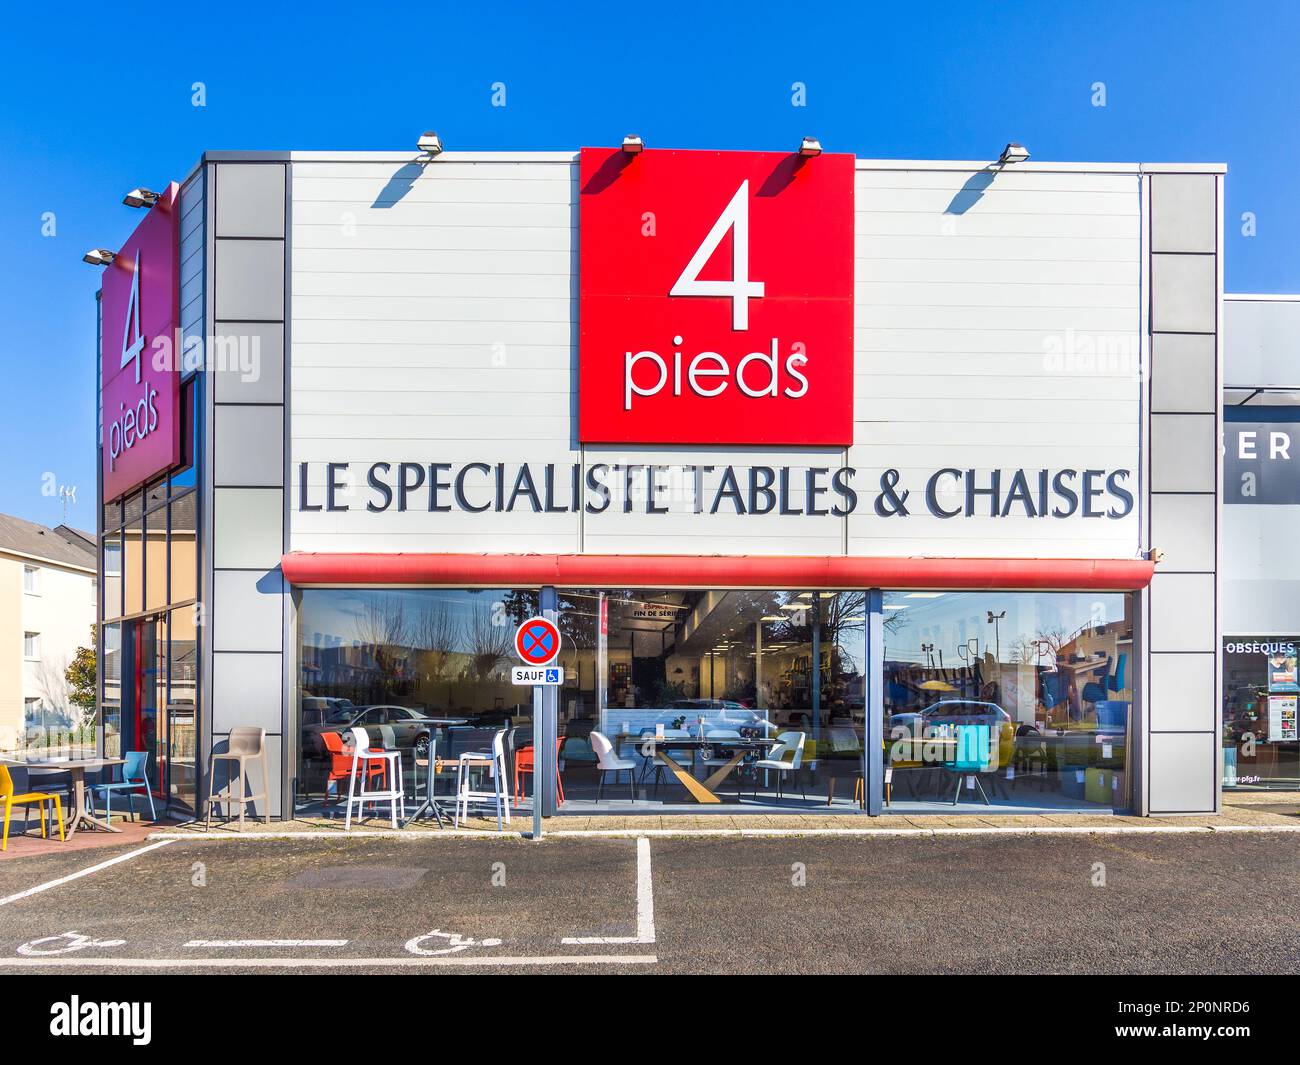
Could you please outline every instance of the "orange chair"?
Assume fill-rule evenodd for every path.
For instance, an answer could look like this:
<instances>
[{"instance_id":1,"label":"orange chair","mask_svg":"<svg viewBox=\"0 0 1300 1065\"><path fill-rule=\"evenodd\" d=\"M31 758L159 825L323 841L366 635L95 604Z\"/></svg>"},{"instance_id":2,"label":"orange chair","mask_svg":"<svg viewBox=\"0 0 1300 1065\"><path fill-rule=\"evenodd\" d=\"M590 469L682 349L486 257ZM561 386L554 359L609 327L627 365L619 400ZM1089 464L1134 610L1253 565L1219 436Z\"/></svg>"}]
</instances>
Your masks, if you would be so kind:
<instances>
[{"instance_id":1,"label":"orange chair","mask_svg":"<svg viewBox=\"0 0 1300 1065\"><path fill-rule=\"evenodd\" d=\"M535 768L534 747L530 745L519 749L515 753L514 790L516 808L521 805L523 794L521 786L521 774L532 774ZM557 766L557 798L559 803L563 803L565 799L561 777L558 771L558 760L565 738L559 737L556 744Z\"/></svg>"},{"instance_id":2,"label":"orange chair","mask_svg":"<svg viewBox=\"0 0 1300 1065\"><path fill-rule=\"evenodd\" d=\"M65 838L60 796L53 793L30 792L17 794L12 777L7 767L0 763L0 797L4 800L3 835L0 844L0 850L7 850L7 844L11 818L12 808L15 803L24 805L34 803L39 805L41 817L41 837L47 838L45 801L53 801L59 830L59 837L62 842Z\"/></svg>"},{"instance_id":3,"label":"orange chair","mask_svg":"<svg viewBox=\"0 0 1300 1065\"><path fill-rule=\"evenodd\" d=\"M330 758L330 766L325 784L326 795L328 799L331 784L336 785L349 779L352 771L352 755L345 748L341 734L334 732L323 732L320 736ZM365 762L365 771L370 781L378 779L382 787L386 782L386 762Z\"/></svg>"}]
</instances>

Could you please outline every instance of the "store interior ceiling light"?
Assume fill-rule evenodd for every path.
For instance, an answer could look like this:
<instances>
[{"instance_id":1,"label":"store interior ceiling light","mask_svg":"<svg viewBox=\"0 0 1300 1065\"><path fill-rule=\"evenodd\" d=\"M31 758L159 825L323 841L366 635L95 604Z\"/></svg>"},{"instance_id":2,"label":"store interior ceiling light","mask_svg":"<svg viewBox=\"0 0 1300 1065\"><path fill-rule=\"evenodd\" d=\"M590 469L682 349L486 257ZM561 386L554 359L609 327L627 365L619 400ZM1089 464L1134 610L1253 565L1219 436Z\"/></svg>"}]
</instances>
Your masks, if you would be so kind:
<instances>
[{"instance_id":1,"label":"store interior ceiling light","mask_svg":"<svg viewBox=\"0 0 1300 1065\"><path fill-rule=\"evenodd\" d=\"M436 156L443 151L443 146L439 135L433 131L424 131L417 141L417 148L422 152L431 158Z\"/></svg>"},{"instance_id":2,"label":"store interior ceiling light","mask_svg":"<svg viewBox=\"0 0 1300 1065\"><path fill-rule=\"evenodd\" d=\"M88 250L83 256L81 261L98 266L106 266L112 263L116 256L111 250L100 248Z\"/></svg>"},{"instance_id":3,"label":"store interior ceiling light","mask_svg":"<svg viewBox=\"0 0 1300 1065\"><path fill-rule=\"evenodd\" d=\"M1001 166L1027 161L1030 157L1029 151L1021 144L1014 142L1009 142L1002 151L997 163Z\"/></svg>"},{"instance_id":4,"label":"store interior ceiling light","mask_svg":"<svg viewBox=\"0 0 1300 1065\"><path fill-rule=\"evenodd\" d=\"M778 622L786 620L782 615L765 615L760 619L764 622Z\"/></svg>"},{"instance_id":5,"label":"store interior ceiling light","mask_svg":"<svg viewBox=\"0 0 1300 1065\"><path fill-rule=\"evenodd\" d=\"M631 155L639 154L645 148L641 136L630 134L623 138L621 145L621 150L625 153Z\"/></svg>"},{"instance_id":6,"label":"store interior ceiling light","mask_svg":"<svg viewBox=\"0 0 1300 1065\"><path fill-rule=\"evenodd\" d=\"M780 605L780 609L793 612L802 611L807 609L807 604L799 603L788 603Z\"/></svg>"},{"instance_id":7,"label":"store interior ceiling light","mask_svg":"<svg viewBox=\"0 0 1300 1065\"><path fill-rule=\"evenodd\" d=\"M159 194L143 187L138 187L133 189L125 195L122 202L126 205L135 208L151 207L159 201Z\"/></svg>"},{"instance_id":8,"label":"store interior ceiling light","mask_svg":"<svg viewBox=\"0 0 1300 1065\"><path fill-rule=\"evenodd\" d=\"M941 597L946 593L942 592L910 592L904 597L911 599L932 599Z\"/></svg>"},{"instance_id":9,"label":"store interior ceiling light","mask_svg":"<svg viewBox=\"0 0 1300 1065\"><path fill-rule=\"evenodd\" d=\"M884 604L883 610L902 610L908 608L908 604Z\"/></svg>"}]
</instances>

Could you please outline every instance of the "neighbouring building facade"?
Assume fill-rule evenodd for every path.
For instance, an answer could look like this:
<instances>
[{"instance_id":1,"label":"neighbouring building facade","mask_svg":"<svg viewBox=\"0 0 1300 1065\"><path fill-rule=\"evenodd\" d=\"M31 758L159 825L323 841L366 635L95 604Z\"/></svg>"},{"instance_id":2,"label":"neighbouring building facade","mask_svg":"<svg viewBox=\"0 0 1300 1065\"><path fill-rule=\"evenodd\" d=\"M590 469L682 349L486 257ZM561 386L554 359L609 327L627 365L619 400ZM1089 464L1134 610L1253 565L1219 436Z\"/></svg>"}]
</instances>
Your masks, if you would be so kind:
<instances>
[{"instance_id":1,"label":"neighbouring building facade","mask_svg":"<svg viewBox=\"0 0 1300 1065\"><path fill-rule=\"evenodd\" d=\"M1300 788L1300 743L1297 736L1297 648L1300 644L1300 567L1293 558L1292 544L1300 512L1300 314L1300 296L1227 295L1224 304L1225 333L1223 551L1223 787L1244 790Z\"/></svg>"},{"instance_id":2,"label":"neighbouring building facade","mask_svg":"<svg viewBox=\"0 0 1300 1065\"><path fill-rule=\"evenodd\" d=\"M65 672L79 647L91 646L97 599L96 548L94 536L63 525L51 528L8 515L0 515L0 692L0 750L11 751L43 746L52 734L64 739L81 725L85 711L71 703Z\"/></svg>"},{"instance_id":3,"label":"neighbouring building facade","mask_svg":"<svg viewBox=\"0 0 1300 1065\"><path fill-rule=\"evenodd\" d=\"M483 748L503 728L511 758L538 732L542 743L509 786L547 811L853 810L1198 813L1219 808L1222 737L1219 598L1222 353L1222 166L878 161L848 155L605 149L540 153L211 153L161 197L106 271L100 300L104 742L148 751L157 793L184 807L203 795L206 756L239 724L266 728L274 816L330 814L340 790L340 753L351 725L403 753L413 789L416 756ZM511 683L516 625L540 613L560 626L562 683L538 693Z\"/></svg>"}]
</instances>

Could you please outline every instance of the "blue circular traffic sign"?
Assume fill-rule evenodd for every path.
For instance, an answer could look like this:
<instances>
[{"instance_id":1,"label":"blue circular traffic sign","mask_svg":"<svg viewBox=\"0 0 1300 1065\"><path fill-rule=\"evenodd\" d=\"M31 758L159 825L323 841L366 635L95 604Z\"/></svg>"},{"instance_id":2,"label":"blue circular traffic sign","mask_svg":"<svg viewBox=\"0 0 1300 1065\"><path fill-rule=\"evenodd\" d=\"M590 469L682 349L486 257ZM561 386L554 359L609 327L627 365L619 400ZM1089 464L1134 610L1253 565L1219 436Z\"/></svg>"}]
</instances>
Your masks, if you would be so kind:
<instances>
[{"instance_id":1,"label":"blue circular traffic sign","mask_svg":"<svg viewBox=\"0 0 1300 1065\"><path fill-rule=\"evenodd\" d=\"M560 633L554 623L543 617L534 617L525 621L518 627L515 637L515 647L518 655L523 662L529 665L539 666L550 662L558 655L560 647Z\"/></svg>"}]
</instances>

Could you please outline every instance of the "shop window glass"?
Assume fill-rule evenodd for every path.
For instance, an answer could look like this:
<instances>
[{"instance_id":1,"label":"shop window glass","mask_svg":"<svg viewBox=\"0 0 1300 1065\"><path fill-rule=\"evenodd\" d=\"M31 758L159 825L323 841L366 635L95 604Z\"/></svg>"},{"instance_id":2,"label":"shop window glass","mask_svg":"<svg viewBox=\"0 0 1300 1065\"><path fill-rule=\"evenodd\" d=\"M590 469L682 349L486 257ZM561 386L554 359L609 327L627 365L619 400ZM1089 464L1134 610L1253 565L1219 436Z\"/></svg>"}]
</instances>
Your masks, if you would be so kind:
<instances>
[{"instance_id":1,"label":"shop window glass","mask_svg":"<svg viewBox=\"0 0 1300 1065\"><path fill-rule=\"evenodd\" d=\"M122 613L122 535L118 533L104 536L103 550L102 616L106 619L119 617Z\"/></svg>"},{"instance_id":2,"label":"shop window glass","mask_svg":"<svg viewBox=\"0 0 1300 1065\"><path fill-rule=\"evenodd\" d=\"M122 623L110 623L103 626L102 650L103 692L101 707L101 725L105 755L119 757L121 750L120 736L121 728L122 674Z\"/></svg>"},{"instance_id":3,"label":"shop window glass","mask_svg":"<svg viewBox=\"0 0 1300 1065\"><path fill-rule=\"evenodd\" d=\"M197 598L197 550L196 519L197 493L191 492L183 496L173 499L169 507L171 520L170 539L170 603L181 603Z\"/></svg>"},{"instance_id":4,"label":"shop window glass","mask_svg":"<svg viewBox=\"0 0 1300 1065\"><path fill-rule=\"evenodd\" d=\"M340 756L353 724L366 728L372 743L401 751L409 795L424 791L427 768L420 763L435 743L438 759L448 758L453 777L457 753L489 749L494 732L506 728L511 752L531 741L532 691L511 683L514 632L519 622L539 612L538 592L526 590L397 590L303 589L298 612L300 753L296 789L299 812L331 814L347 794L347 759ZM436 783L439 790L452 786L444 777Z\"/></svg>"},{"instance_id":5,"label":"shop window glass","mask_svg":"<svg viewBox=\"0 0 1300 1065\"><path fill-rule=\"evenodd\" d=\"M144 510L149 511L166 501L167 485L165 477L148 484L145 489Z\"/></svg>"},{"instance_id":6,"label":"shop window glass","mask_svg":"<svg viewBox=\"0 0 1300 1065\"><path fill-rule=\"evenodd\" d=\"M165 606L167 602L167 573L168 555L167 532L167 511L164 507L145 515L145 609L155 609Z\"/></svg>"},{"instance_id":7,"label":"shop window glass","mask_svg":"<svg viewBox=\"0 0 1300 1065\"><path fill-rule=\"evenodd\" d=\"M617 590L559 590L566 676L559 707L563 788L571 810L587 803L673 806L690 809L732 802L761 809L853 804L861 794L863 747L866 592ZM602 771L602 752L607 742L616 757L635 763L631 778Z\"/></svg>"},{"instance_id":8,"label":"shop window glass","mask_svg":"<svg viewBox=\"0 0 1300 1065\"><path fill-rule=\"evenodd\" d=\"M128 507L128 521L123 531L122 549L123 610L125 614L139 613L143 608L144 584L144 520L138 505L140 498L138 494L134 498L137 504L135 509Z\"/></svg>"},{"instance_id":9,"label":"shop window glass","mask_svg":"<svg viewBox=\"0 0 1300 1065\"><path fill-rule=\"evenodd\" d=\"M1129 748L1134 668L1132 596L1122 593L913 592L885 592L883 627L886 766L890 804L903 810L949 804L954 811L975 812L989 808L1123 808L1129 806Z\"/></svg>"},{"instance_id":10,"label":"shop window glass","mask_svg":"<svg viewBox=\"0 0 1300 1065\"><path fill-rule=\"evenodd\" d=\"M122 525L122 504L119 499L109 503L105 503L103 507L103 527L106 532L117 529Z\"/></svg>"},{"instance_id":11,"label":"shop window glass","mask_svg":"<svg viewBox=\"0 0 1300 1065\"><path fill-rule=\"evenodd\" d=\"M1224 639L1224 701L1222 759L1223 787L1235 790L1295 789L1300 783L1300 745L1297 734L1297 703L1300 698L1300 676L1297 672L1297 649L1300 645L1300 636L1232 636Z\"/></svg>"},{"instance_id":12,"label":"shop window glass","mask_svg":"<svg viewBox=\"0 0 1300 1065\"><path fill-rule=\"evenodd\" d=\"M169 767L170 798L191 810L195 810L197 731L196 707L198 646L194 607L188 606L170 611L167 629L169 637L168 738L170 746Z\"/></svg>"}]
</instances>

